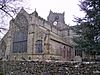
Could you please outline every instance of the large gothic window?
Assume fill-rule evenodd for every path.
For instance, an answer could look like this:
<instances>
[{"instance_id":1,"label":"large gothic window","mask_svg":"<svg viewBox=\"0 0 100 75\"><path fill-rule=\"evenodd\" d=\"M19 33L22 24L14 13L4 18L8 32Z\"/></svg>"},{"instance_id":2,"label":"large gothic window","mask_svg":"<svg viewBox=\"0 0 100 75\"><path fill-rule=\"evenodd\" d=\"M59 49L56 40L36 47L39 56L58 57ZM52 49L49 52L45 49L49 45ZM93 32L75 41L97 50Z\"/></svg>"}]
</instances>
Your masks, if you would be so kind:
<instances>
[{"instance_id":1,"label":"large gothic window","mask_svg":"<svg viewBox=\"0 0 100 75\"><path fill-rule=\"evenodd\" d=\"M36 53L42 53L43 51L43 47L42 40L37 40L35 46L36 44L36 50L35 48Z\"/></svg>"},{"instance_id":2,"label":"large gothic window","mask_svg":"<svg viewBox=\"0 0 100 75\"><path fill-rule=\"evenodd\" d=\"M24 32L20 31L16 31L13 35L13 53L22 53L27 52L27 34Z\"/></svg>"}]
</instances>

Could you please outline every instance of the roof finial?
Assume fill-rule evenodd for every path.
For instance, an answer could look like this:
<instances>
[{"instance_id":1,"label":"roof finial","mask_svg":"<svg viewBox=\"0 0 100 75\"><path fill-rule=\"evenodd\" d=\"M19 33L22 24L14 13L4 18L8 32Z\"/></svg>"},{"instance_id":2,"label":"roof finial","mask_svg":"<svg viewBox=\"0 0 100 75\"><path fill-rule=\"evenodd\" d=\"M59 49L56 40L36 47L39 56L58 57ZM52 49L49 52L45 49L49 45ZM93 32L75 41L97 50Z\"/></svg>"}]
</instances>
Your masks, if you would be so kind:
<instances>
[{"instance_id":1,"label":"roof finial","mask_svg":"<svg viewBox=\"0 0 100 75\"><path fill-rule=\"evenodd\" d=\"M38 16L38 14L36 10L36 7L34 12L36 17Z\"/></svg>"},{"instance_id":2,"label":"roof finial","mask_svg":"<svg viewBox=\"0 0 100 75\"><path fill-rule=\"evenodd\" d=\"M36 7L35 10L36 12Z\"/></svg>"}]
</instances>

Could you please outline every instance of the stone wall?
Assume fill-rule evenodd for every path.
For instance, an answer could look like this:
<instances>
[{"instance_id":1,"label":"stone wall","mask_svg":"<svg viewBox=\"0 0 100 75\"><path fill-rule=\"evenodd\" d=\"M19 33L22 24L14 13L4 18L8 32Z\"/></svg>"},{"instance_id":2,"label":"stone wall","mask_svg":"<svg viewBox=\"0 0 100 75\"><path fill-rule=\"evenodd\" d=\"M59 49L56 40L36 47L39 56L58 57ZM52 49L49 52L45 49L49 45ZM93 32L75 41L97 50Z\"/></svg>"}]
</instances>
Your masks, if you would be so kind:
<instances>
[{"instance_id":1,"label":"stone wall","mask_svg":"<svg viewBox=\"0 0 100 75\"><path fill-rule=\"evenodd\" d=\"M71 62L55 61L11 61L13 62L9 61L11 62L4 62L4 67L5 75L100 75L100 62L73 62L75 61Z\"/></svg>"},{"instance_id":2,"label":"stone wall","mask_svg":"<svg viewBox=\"0 0 100 75\"><path fill-rule=\"evenodd\" d=\"M3 72L3 68L2 70L3 66L3 62L1 60L0 63L0 72L1 74Z\"/></svg>"}]
</instances>

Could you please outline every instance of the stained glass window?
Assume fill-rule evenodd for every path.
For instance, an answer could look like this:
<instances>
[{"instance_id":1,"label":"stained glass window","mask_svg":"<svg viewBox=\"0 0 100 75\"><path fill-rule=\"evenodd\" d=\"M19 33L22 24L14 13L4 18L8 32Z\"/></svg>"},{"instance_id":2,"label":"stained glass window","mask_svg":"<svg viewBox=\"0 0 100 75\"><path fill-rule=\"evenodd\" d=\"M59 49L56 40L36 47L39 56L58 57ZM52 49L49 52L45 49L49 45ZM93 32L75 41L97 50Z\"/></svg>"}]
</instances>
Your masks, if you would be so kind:
<instances>
[{"instance_id":1,"label":"stained glass window","mask_svg":"<svg viewBox=\"0 0 100 75\"><path fill-rule=\"evenodd\" d=\"M27 34L24 32L18 31L14 33L13 38L13 53L20 53L27 52Z\"/></svg>"}]
</instances>

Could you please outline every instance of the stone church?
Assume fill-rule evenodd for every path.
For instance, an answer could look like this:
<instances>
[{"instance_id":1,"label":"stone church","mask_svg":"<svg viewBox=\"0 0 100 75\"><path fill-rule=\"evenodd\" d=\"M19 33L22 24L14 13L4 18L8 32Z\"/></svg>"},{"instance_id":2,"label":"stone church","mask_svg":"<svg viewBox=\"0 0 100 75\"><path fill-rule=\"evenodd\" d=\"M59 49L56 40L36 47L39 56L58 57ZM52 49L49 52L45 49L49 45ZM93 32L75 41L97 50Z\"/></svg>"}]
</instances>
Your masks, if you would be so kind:
<instances>
[{"instance_id":1,"label":"stone church","mask_svg":"<svg viewBox=\"0 0 100 75\"><path fill-rule=\"evenodd\" d=\"M69 61L73 60L74 56L75 56L75 52L73 47L71 43L70 33L69 30L69 26L65 24L64 18L64 14L66 13L57 13L51 11L51 9L48 16L46 21L45 19L44 19L39 16L36 10L33 13L29 14L22 8L15 18L10 21L10 24L8 32L5 35L1 40L0 43L0 59L11 60L21 60L19 61L26 60L56 60Z\"/></svg>"}]
</instances>

